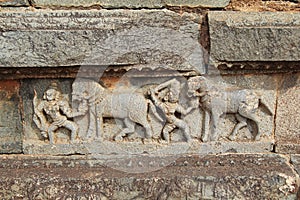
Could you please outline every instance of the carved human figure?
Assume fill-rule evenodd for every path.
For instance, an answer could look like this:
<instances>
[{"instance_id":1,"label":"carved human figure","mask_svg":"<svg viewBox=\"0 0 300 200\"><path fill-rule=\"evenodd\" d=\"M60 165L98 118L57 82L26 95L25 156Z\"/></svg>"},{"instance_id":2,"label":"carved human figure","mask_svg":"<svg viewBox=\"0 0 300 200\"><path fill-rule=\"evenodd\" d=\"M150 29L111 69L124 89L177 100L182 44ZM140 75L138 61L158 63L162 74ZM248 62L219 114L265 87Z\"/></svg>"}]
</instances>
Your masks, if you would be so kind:
<instances>
[{"instance_id":1,"label":"carved human figure","mask_svg":"<svg viewBox=\"0 0 300 200\"><path fill-rule=\"evenodd\" d=\"M49 139L50 144L54 144L54 134L57 129L61 127L65 127L67 129L71 131L71 136L70 140L72 144L75 140L78 132L78 127L76 123L68 119L70 118L82 115L81 114L86 111L82 110L78 112L73 112L67 100L63 96L58 88L57 83L51 83L51 84L44 93L43 100L38 100L37 95L34 89L34 97L33 101L34 109L34 121L40 130L43 137ZM85 107L81 105L79 109L83 108ZM46 119L50 117L50 121Z\"/></svg>"},{"instance_id":2,"label":"carved human figure","mask_svg":"<svg viewBox=\"0 0 300 200\"><path fill-rule=\"evenodd\" d=\"M196 76L198 77L193 77L188 80L188 96L192 98L199 98L199 103L200 107L204 110L204 133L201 140L205 142L211 140L213 141L218 139L218 123L220 118L222 114L227 113L235 114L236 118L238 122L235 126L229 137L230 140L234 140L236 137L238 131L243 127L247 126L247 118L255 122L257 126L257 133L254 140L259 140L261 136L260 127L260 121L256 115L256 112L260 104L265 105L265 106L270 114L272 115L272 112L269 108L266 102L256 93L252 91L246 89L242 89L222 88L222 90L217 87L206 78L201 76ZM211 129L211 134L209 134L209 129Z\"/></svg>"},{"instance_id":3,"label":"carved human figure","mask_svg":"<svg viewBox=\"0 0 300 200\"><path fill-rule=\"evenodd\" d=\"M190 131L188 124L183 120L177 117L176 118L175 112L177 112L184 115L188 114L193 108L194 107L188 107L190 108L186 109L179 104L179 96L181 87L179 86L181 85L179 81L175 79L172 79L159 85L155 88L154 89L150 89L151 97L154 102L154 104L160 108L163 112L165 116L166 122L163 128L162 132L163 138L166 142L170 143L170 132L174 130L176 127L181 129L187 142L191 142Z\"/></svg>"}]
</instances>

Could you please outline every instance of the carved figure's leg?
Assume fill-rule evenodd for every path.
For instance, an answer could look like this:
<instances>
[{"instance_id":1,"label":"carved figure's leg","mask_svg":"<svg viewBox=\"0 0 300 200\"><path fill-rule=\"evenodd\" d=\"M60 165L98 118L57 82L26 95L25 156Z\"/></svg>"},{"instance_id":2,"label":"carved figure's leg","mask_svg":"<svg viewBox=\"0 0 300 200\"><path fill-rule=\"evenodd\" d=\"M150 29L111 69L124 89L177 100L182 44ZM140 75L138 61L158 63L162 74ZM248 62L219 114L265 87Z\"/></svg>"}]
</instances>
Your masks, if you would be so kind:
<instances>
[{"instance_id":1,"label":"carved figure's leg","mask_svg":"<svg viewBox=\"0 0 300 200\"><path fill-rule=\"evenodd\" d=\"M166 140L164 141L168 143L170 142L170 138L169 136L170 132L174 129L174 125L167 122L164 127L162 131L162 135L164 140Z\"/></svg>"},{"instance_id":2,"label":"carved figure's leg","mask_svg":"<svg viewBox=\"0 0 300 200\"><path fill-rule=\"evenodd\" d=\"M247 122L246 121L247 119L243 117L239 114L236 114L236 118L238 121L238 122L235 126L230 136L229 137L230 140L235 140L236 138L237 132L242 128L246 126L247 126Z\"/></svg>"},{"instance_id":3,"label":"carved figure's leg","mask_svg":"<svg viewBox=\"0 0 300 200\"><path fill-rule=\"evenodd\" d=\"M132 133L135 131L135 123L128 118L125 118L124 121L126 128L123 129L120 133L115 136L114 140L117 141L122 141L123 137L127 135L125 134Z\"/></svg>"},{"instance_id":4,"label":"carved figure's leg","mask_svg":"<svg viewBox=\"0 0 300 200\"><path fill-rule=\"evenodd\" d=\"M189 127L185 121L180 119L176 119L175 121L174 119L174 124L183 131L183 134L187 142L191 142L192 140L190 135L190 131Z\"/></svg>"},{"instance_id":5,"label":"carved figure's leg","mask_svg":"<svg viewBox=\"0 0 300 200\"><path fill-rule=\"evenodd\" d=\"M204 110L204 126L203 124L204 128L204 132L201 139L202 139L203 142L207 142L208 141L209 131L210 117L210 113L206 110Z\"/></svg>"},{"instance_id":6,"label":"carved figure's leg","mask_svg":"<svg viewBox=\"0 0 300 200\"><path fill-rule=\"evenodd\" d=\"M49 140L50 144L54 144L54 133L58 128L58 126L54 125L50 125L48 129Z\"/></svg>"},{"instance_id":7,"label":"carved figure's leg","mask_svg":"<svg viewBox=\"0 0 300 200\"><path fill-rule=\"evenodd\" d=\"M76 123L71 121L66 121L65 123L65 127L71 131L71 135L70 140L72 144L75 140L77 136L78 132L78 127Z\"/></svg>"},{"instance_id":8,"label":"carved figure's leg","mask_svg":"<svg viewBox=\"0 0 300 200\"><path fill-rule=\"evenodd\" d=\"M239 114L246 118L253 120L256 123L257 127L257 134L255 138L255 140L260 140L261 133L260 130L260 124L259 120L256 115L254 110L247 110L246 108L242 108L239 110Z\"/></svg>"}]
</instances>

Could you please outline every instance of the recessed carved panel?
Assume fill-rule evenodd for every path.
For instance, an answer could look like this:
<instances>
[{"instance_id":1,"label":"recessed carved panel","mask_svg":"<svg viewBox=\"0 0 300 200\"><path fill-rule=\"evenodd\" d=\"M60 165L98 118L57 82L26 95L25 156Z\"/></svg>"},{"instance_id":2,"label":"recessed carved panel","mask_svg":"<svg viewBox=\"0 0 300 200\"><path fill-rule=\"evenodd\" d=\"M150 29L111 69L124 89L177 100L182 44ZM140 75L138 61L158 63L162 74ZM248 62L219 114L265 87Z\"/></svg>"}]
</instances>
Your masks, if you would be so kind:
<instances>
[{"instance_id":1,"label":"recessed carved panel","mask_svg":"<svg viewBox=\"0 0 300 200\"><path fill-rule=\"evenodd\" d=\"M71 153L88 154L128 154L158 153L175 154L196 153L249 152L271 151L273 140L273 123L275 108L275 96L276 80L272 78L267 79L263 76L248 77L248 81L239 81L239 77L207 77L203 76L185 77L179 75L172 77L164 77L162 73L161 77L141 77L125 76L117 78L81 78L66 80L46 80L24 81L23 86L27 92L23 94L25 111L25 140L24 149L25 153L67 154Z\"/></svg>"}]
</instances>

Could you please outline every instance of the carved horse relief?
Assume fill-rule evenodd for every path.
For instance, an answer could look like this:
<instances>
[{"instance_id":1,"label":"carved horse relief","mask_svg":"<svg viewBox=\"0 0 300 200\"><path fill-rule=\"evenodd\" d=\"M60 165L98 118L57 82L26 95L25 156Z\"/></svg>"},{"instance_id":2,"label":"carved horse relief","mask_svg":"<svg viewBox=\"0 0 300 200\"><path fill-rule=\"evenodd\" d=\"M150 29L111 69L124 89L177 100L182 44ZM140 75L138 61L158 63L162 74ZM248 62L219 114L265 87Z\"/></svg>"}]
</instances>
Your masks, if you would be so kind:
<instances>
[{"instance_id":1,"label":"carved horse relief","mask_svg":"<svg viewBox=\"0 0 300 200\"><path fill-rule=\"evenodd\" d=\"M222 114L227 113L235 114L238 123L236 124L229 137L230 140L235 140L238 131L243 127L247 126L247 119L249 119L256 123L257 127L257 133L254 140L260 140L261 135L260 126L260 121L256 115L256 111L258 110L260 104L263 104L267 109L270 114L273 115L267 103L260 96L260 95L252 91L245 89L238 89L226 88L222 90L215 86L209 80L201 76L193 77L188 80L188 95L192 98L199 98L199 103L200 107L204 110L204 133L201 140L205 142L211 140L213 141L218 139L218 123L220 118ZM209 134L209 128L210 130L211 134Z\"/></svg>"}]
</instances>

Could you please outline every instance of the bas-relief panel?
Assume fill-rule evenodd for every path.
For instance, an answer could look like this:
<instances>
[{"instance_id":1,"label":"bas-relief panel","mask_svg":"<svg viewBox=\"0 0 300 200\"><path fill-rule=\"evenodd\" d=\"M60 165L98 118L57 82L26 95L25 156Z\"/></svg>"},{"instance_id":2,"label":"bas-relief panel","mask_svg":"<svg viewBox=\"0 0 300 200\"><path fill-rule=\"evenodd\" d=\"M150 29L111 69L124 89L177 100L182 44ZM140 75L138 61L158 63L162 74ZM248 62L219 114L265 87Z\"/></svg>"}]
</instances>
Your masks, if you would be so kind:
<instances>
[{"instance_id":1,"label":"bas-relief panel","mask_svg":"<svg viewBox=\"0 0 300 200\"><path fill-rule=\"evenodd\" d=\"M56 154L68 154L72 153L87 154L93 153L106 154L119 154L128 153L139 154L152 152L162 147L174 147L182 145L186 148L180 153L210 153L233 152L250 152L271 151L273 142L273 122L275 109L276 89L276 81L271 78L267 79L264 75L250 77L245 81L238 77L221 77L217 78L206 76L182 77L157 77L145 78L129 77L118 80L82 78L61 80L25 80L22 86L27 91L23 93L25 114L25 131L24 152L31 154L39 153ZM177 154L173 148L166 154ZM262 82L268 82L263 86Z\"/></svg>"}]
</instances>

